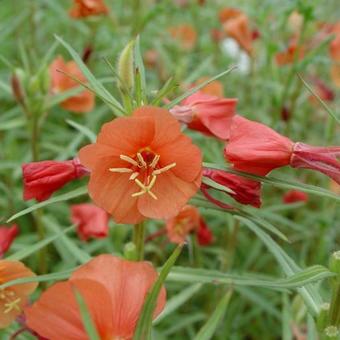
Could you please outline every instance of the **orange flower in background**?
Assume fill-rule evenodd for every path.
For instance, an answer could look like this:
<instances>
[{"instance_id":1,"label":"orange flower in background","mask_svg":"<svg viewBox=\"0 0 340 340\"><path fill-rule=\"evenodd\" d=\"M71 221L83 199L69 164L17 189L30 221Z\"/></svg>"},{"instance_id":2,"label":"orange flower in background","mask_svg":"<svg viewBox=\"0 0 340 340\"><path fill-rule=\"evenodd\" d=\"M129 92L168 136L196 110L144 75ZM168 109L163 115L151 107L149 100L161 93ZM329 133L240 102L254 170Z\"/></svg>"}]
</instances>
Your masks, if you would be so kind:
<instances>
[{"instance_id":1,"label":"orange flower in background","mask_svg":"<svg viewBox=\"0 0 340 340\"><path fill-rule=\"evenodd\" d=\"M88 339L74 294L74 289L77 289L83 298L98 332L100 339L132 339L139 316L147 293L152 287L158 276L157 272L149 262L132 262L111 255L105 254L95 258L75 271L68 281L58 283L46 290L32 307L28 307L25 311L28 327L49 340L58 340L65 339L80 340ZM166 292L164 286L159 294L154 314L154 319L163 310L166 299Z\"/></svg>"},{"instance_id":2,"label":"orange flower in background","mask_svg":"<svg viewBox=\"0 0 340 340\"><path fill-rule=\"evenodd\" d=\"M211 82L199 90L199 91L212 96L216 96L221 98L224 96L224 92L223 85L220 81L216 80ZM208 77L202 77L198 79L195 85L198 85L208 80L210 78Z\"/></svg>"},{"instance_id":3,"label":"orange flower in background","mask_svg":"<svg viewBox=\"0 0 340 340\"><path fill-rule=\"evenodd\" d=\"M96 143L88 145L81 149L79 155L81 163L91 170L89 185L89 194L96 204L111 214L117 223L138 223L147 217L152 218L167 219L175 216L199 188L201 180L202 158L199 148L192 144L191 140L181 132L180 125L167 110L150 106L146 106L135 110L132 117L117 118L108 123L104 124L98 136Z\"/></svg>"},{"instance_id":4,"label":"orange flower in background","mask_svg":"<svg viewBox=\"0 0 340 340\"><path fill-rule=\"evenodd\" d=\"M299 61L303 59L305 54L305 47L303 46L298 46L295 38L289 44L288 48L285 50L281 52L276 53L275 58L276 63L281 66L289 64L292 64L295 60Z\"/></svg>"},{"instance_id":5,"label":"orange flower in background","mask_svg":"<svg viewBox=\"0 0 340 340\"><path fill-rule=\"evenodd\" d=\"M249 55L252 54L253 48L252 44L253 40L253 33L250 26L249 19L247 15L241 11L235 8L226 8L219 12L219 17L222 24L224 32L230 37L236 40L242 49L244 49Z\"/></svg>"},{"instance_id":6,"label":"orange flower in background","mask_svg":"<svg viewBox=\"0 0 340 340\"><path fill-rule=\"evenodd\" d=\"M180 244L185 242L188 235L199 227L200 215L198 209L195 207L190 205L186 205L180 212L177 216L173 218L166 221L167 236L170 241L171 242Z\"/></svg>"},{"instance_id":7,"label":"orange flower in background","mask_svg":"<svg viewBox=\"0 0 340 340\"><path fill-rule=\"evenodd\" d=\"M37 283L33 282L33 283L18 284L0 290L0 328L5 328L11 324L22 312L22 310L26 305L28 296L37 288ZM18 261L0 260L0 284L2 284L17 279L35 276L35 274L22 263Z\"/></svg>"},{"instance_id":8,"label":"orange flower in background","mask_svg":"<svg viewBox=\"0 0 340 340\"><path fill-rule=\"evenodd\" d=\"M90 16L106 14L108 14L108 9L105 4L103 0L74 0L74 4L72 8L70 9L69 13L71 17L76 18L82 18Z\"/></svg>"},{"instance_id":9,"label":"orange flower in background","mask_svg":"<svg viewBox=\"0 0 340 340\"><path fill-rule=\"evenodd\" d=\"M79 238L85 241L92 237L95 238L103 238L108 236L109 228L108 224L109 222L109 217L107 213L102 209L92 204L82 203L84 204L77 204L71 206L71 219L72 223L77 225L77 231Z\"/></svg>"},{"instance_id":10,"label":"orange flower in background","mask_svg":"<svg viewBox=\"0 0 340 340\"><path fill-rule=\"evenodd\" d=\"M49 68L51 80L52 93L56 94L64 92L73 88L81 86L77 82L66 75L57 71L60 70L71 75L77 79L82 82L88 82L77 65L74 61L65 62L63 58L59 55L52 63ZM80 113L85 113L90 111L94 108L95 100L95 96L91 91L87 90L83 90L78 94L71 97L63 101L60 105L65 109L73 112Z\"/></svg>"},{"instance_id":11,"label":"orange flower in background","mask_svg":"<svg viewBox=\"0 0 340 340\"><path fill-rule=\"evenodd\" d=\"M312 77L311 80L314 89L316 94L324 101L333 101L335 97L335 95L331 88L328 87L324 81L317 77ZM319 105L319 101L314 95L310 95L308 98L309 102L314 105Z\"/></svg>"},{"instance_id":12,"label":"orange flower in background","mask_svg":"<svg viewBox=\"0 0 340 340\"><path fill-rule=\"evenodd\" d=\"M330 70L331 78L333 82L336 87L340 87L340 64L333 63L333 65L331 67L331 72Z\"/></svg>"},{"instance_id":13,"label":"orange flower in background","mask_svg":"<svg viewBox=\"0 0 340 340\"><path fill-rule=\"evenodd\" d=\"M180 42L181 46L185 49L190 50L194 48L196 44L197 38L197 33L193 27L191 25L187 24L184 24L176 26L169 28L169 32L172 37Z\"/></svg>"}]
</instances>

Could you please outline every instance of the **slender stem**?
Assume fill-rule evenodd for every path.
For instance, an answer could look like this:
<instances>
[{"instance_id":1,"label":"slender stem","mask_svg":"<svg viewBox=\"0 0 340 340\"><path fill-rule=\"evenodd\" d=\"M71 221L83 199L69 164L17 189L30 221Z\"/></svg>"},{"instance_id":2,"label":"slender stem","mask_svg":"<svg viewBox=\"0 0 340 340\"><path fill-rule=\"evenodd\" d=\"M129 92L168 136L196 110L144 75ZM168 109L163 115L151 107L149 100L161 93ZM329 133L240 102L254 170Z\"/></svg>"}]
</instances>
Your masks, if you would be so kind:
<instances>
[{"instance_id":1,"label":"slender stem","mask_svg":"<svg viewBox=\"0 0 340 340\"><path fill-rule=\"evenodd\" d=\"M335 281L333 287L331 302L330 309L330 316L329 321L330 319L330 325L334 325L335 326L339 325L340 321L340 281L339 276Z\"/></svg>"},{"instance_id":2,"label":"slender stem","mask_svg":"<svg viewBox=\"0 0 340 340\"><path fill-rule=\"evenodd\" d=\"M144 258L144 245L145 239L144 241L145 227L144 222L142 222L137 224L136 224L134 228L133 242L135 243L137 255L137 259L138 261L142 261Z\"/></svg>"}]
</instances>

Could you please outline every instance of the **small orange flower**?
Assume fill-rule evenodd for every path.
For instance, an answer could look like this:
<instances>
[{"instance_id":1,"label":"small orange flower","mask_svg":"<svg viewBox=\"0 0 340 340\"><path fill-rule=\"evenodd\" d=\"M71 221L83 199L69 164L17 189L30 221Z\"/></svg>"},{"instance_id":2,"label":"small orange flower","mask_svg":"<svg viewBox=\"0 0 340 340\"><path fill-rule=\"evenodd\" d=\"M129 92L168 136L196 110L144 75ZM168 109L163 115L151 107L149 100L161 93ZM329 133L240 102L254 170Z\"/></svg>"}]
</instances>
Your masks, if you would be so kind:
<instances>
[{"instance_id":1,"label":"small orange flower","mask_svg":"<svg viewBox=\"0 0 340 340\"><path fill-rule=\"evenodd\" d=\"M185 242L188 235L192 232L198 229L199 226L200 216L198 209L195 207L190 205L186 205L180 212L177 216L166 221L167 236L170 242L181 244Z\"/></svg>"},{"instance_id":2,"label":"small orange flower","mask_svg":"<svg viewBox=\"0 0 340 340\"><path fill-rule=\"evenodd\" d=\"M57 283L45 291L34 305L25 309L25 313L28 327L43 337L52 340L70 339L75 340L83 340L88 338L83 325L77 302L74 295L74 288L79 291L86 304L99 336L101 340L118 339L131 340L147 293L152 287L158 276L157 272L149 262L132 262L111 255L105 254L95 258L75 271L68 281ZM166 292L164 286L159 295L153 317L160 314L164 307L166 299Z\"/></svg>"},{"instance_id":3,"label":"small orange flower","mask_svg":"<svg viewBox=\"0 0 340 340\"><path fill-rule=\"evenodd\" d=\"M108 9L105 4L103 0L74 0L74 6L71 8L69 13L71 17L76 18L82 18L90 16L99 15L108 13Z\"/></svg>"},{"instance_id":4,"label":"small orange flower","mask_svg":"<svg viewBox=\"0 0 340 340\"><path fill-rule=\"evenodd\" d=\"M157 107L145 106L136 110L131 117L118 118L103 125L96 142L81 149L79 155L81 163L91 170L89 185L89 192L96 205L102 208L111 214L117 223L138 223L147 217L152 218L167 219L175 216L199 188L201 180L202 160L201 153L198 147L192 144L191 140L181 132L180 125L174 117L166 110Z\"/></svg>"},{"instance_id":5,"label":"small orange flower","mask_svg":"<svg viewBox=\"0 0 340 340\"><path fill-rule=\"evenodd\" d=\"M57 71L60 70L71 75L83 82L87 81L85 77L77 65L74 61L65 62L63 58L60 56L54 60L50 66L49 70L52 83L52 93L57 94L69 90L76 87L81 86L75 81L66 75ZM95 99L94 94L88 90L84 90L78 94L67 99L60 104L64 109L78 113L83 113L91 111L93 108L95 103Z\"/></svg>"},{"instance_id":6,"label":"small orange flower","mask_svg":"<svg viewBox=\"0 0 340 340\"><path fill-rule=\"evenodd\" d=\"M305 54L305 47L303 46L298 46L294 38L292 42L291 42L286 50L279 52L275 55L275 59L276 63L280 66L291 64L296 60L299 61L303 59Z\"/></svg>"},{"instance_id":7,"label":"small orange flower","mask_svg":"<svg viewBox=\"0 0 340 340\"><path fill-rule=\"evenodd\" d=\"M241 48L242 48L250 55L252 54L253 48L252 44L253 40L253 33L251 29L248 16L244 13L238 9L234 8L226 8L220 11L219 16L221 23L222 23L224 32L229 36L237 41Z\"/></svg>"},{"instance_id":8,"label":"small orange flower","mask_svg":"<svg viewBox=\"0 0 340 340\"><path fill-rule=\"evenodd\" d=\"M212 96L216 96L221 98L224 96L224 92L223 85L220 81L216 80L211 82L199 90L204 93ZM197 80L196 85L198 85L204 82L210 78L208 77L202 77Z\"/></svg>"},{"instance_id":9,"label":"small orange flower","mask_svg":"<svg viewBox=\"0 0 340 340\"><path fill-rule=\"evenodd\" d=\"M169 28L169 32L172 37L180 42L181 45L184 49L189 50L193 49L195 47L197 39L197 33L193 27L191 25L187 24L184 24L180 25Z\"/></svg>"},{"instance_id":10,"label":"small orange flower","mask_svg":"<svg viewBox=\"0 0 340 340\"><path fill-rule=\"evenodd\" d=\"M0 289L0 328L5 328L11 324L15 319L15 318L21 314L23 309L27 303L27 297L37 288L37 283L16 284L7 288ZM22 263L18 261L0 260L0 285L16 279L35 276L35 274Z\"/></svg>"}]
</instances>

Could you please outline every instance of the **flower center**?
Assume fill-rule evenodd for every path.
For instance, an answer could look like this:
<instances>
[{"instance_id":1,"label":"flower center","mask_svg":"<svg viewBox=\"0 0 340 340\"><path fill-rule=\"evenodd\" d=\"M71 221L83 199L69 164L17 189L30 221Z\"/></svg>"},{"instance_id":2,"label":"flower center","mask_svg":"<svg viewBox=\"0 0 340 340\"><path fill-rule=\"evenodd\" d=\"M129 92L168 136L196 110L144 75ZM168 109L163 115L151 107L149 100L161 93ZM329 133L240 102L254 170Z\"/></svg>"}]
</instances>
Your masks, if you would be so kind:
<instances>
[{"instance_id":1,"label":"flower center","mask_svg":"<svg viewBox=\"0 0 340 340\"><path fill-rule=\"evenodd\" d=\"M19 303L20 305L21 298L17 297L16 293L13 291L9 289L0 289L0 304L4 304L4 309L3 313L6 314L14 310L20 311L21 309Z\"/></svg>"},{"instance_id":2,"label":"flower center","mask_svg":"<svg viewBox=\"0 0 340 340\"><path fill-rule=\"evenodd\" d=\"M131 157L126 155L120 155L120 159L129 163L130 167L120 168L110 168L109 171L119 173L132 173L128 180L133 180L139 188L140 190L136 192L130 196L135 197L141 196L145 194L149 194L153 199L157 200L157 197L152 191L157 179L157 176L175 167L176 163L175 162L162 167L159 166L160 156L148 150L142 150L137 152L135 156Z\"/></svg>"}]
</instances>

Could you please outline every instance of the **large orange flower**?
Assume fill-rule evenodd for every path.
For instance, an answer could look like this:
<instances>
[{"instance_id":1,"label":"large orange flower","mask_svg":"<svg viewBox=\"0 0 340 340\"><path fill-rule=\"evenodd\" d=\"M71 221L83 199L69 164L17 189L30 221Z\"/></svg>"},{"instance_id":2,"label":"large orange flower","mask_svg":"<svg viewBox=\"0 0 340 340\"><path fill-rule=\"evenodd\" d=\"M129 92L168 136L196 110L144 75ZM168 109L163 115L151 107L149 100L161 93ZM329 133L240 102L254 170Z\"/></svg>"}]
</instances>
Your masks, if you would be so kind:
<instances>
[{"instance_id":1,"label":"large orange flower","mask_svg":"<svg viewBox=\"0 0 340 340\"><path fill-rule=\"evenodd\" d=\"M63 58L59 56L54 60L50 66L49 70L52 83L52 93L57 94L69 90L76 87L80 86L79 84L68 76L58 71L59 70L71 75L83 82L87 82L85 77L77 65L74 61L65 62ZM93 109L95 102L95 97L93 93L88 90L83 90L78 94L71 97L63 101L61 105L64 109L78 113L83 113L91 111Z\"/></svg>"},{"instance_id":2,"label":"large orange flower","mask_svg":"<svg viewBox=\"0 0 340 340\"><path fill-rule=\"evenodd\" d=\"M26 309L25 313L28 327L49 340L83 340L88 339L82 321L78 305L73 292L75 287L83 297L101 340L119 339L127 340L132 338L146 295L153 285L157 278L157 272L149 262L132 262L111 255L105 254L95 258L74 272L68 281L57 283L42 294L40 298L33 306ZM163 287L157 301L154 318L164 309L166 293Z\"/></svg>"},{"instance_id":3,"label":"large orange flower","mask_svg":"<svg viewBox=\"0 0 340 340\"><path fill-rule=\"evenodd\" d=\"M201 182L202 156L199 148L191 143L191 139L181 133L180 125L167 110L150 106L146 106L136 110L131 117L117 118L102 127L95 144L88 145L81 149L79 155L81 163L91 170L89 185L89 194L97 205L113 215L116 222L121 223L138 223L146 217L153 218L165 219L175 216L186 203L198 190Z\"/></svg>"},{"instance_id":4,"label":"large orange flower","mask_svg":"<svg viewBox=\"0 0 340 340\"><path fill-rule=\"evenodd\" d=\"M0 290L0 328L5 328L11 324L22 312L23 307L27 304L27 297L34 291L37 286L37 283L25 283L11 286ZM22 263L18 261L0 260L0 284L2 284L17 279L33 276L36 275Z\"/></svg>"}]
</instances>

